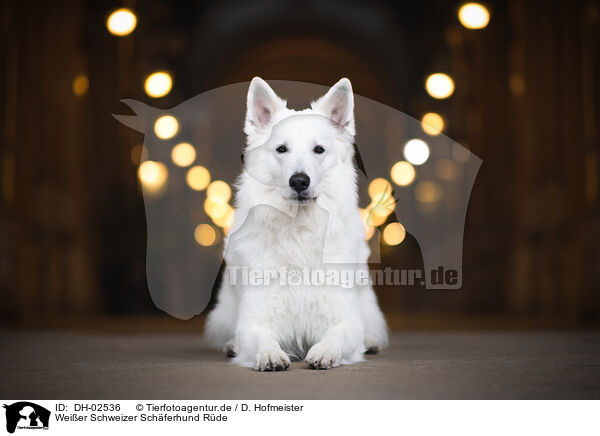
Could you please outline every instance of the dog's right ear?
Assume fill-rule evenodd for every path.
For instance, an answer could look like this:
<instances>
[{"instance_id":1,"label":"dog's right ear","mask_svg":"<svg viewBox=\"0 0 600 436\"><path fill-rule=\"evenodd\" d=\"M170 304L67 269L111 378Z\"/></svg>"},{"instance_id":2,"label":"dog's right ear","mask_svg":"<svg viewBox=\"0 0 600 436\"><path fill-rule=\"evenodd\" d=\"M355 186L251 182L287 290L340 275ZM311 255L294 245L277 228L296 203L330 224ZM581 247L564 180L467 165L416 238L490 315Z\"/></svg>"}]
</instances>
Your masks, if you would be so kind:
<instances>
[{"instance_id":1,"label":"dog's right ear","mask_svg":"<svg viewBox=\"0 0 600 436\"><path fill-rule=\"evenodd\" d=\"M268 84L262 79L258 77L254 77L250 84L247 97L247 111L244 131L248 135L261 132L272 124L276 112L286 107L286 101L279 98Z\"/></svg>"}]
</instances>

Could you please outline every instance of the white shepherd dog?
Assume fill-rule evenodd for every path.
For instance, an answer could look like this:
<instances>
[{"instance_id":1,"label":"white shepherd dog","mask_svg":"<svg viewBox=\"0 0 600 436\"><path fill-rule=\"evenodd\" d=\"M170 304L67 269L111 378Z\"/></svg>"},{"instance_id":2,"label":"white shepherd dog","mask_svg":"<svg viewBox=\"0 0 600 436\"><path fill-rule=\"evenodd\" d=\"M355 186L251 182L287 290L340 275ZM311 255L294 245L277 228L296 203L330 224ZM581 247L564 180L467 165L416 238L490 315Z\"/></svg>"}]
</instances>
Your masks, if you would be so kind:
<instances>
[{"instance_id":1,"label":"white shepherd dog","mask_svg":"<svg viewBox=\"0 0 600 436\"><path fill-rule=\"evenodd\" d=\"M362 361L364 353L375 353L387 346L388 339L386 323L371 285L363 283L346 287L328 283L318 284L280 281L258 284L239 284L235 277L241 270L268 271L330 270L340 268L368 271L367 261L370 251L365 239L365 229L359 212L353 140L355 133L353 93L350 80L343 78L309 108L298 112L287 108L286 101L279 98L264 80L257 77L251 81L248 93L245 126L247 145L244 151L244 170L237 182L235 217L224 252L226 267L216 306L207 318L206 335L213 345L222 349L238 364L262 371L283 370L289 367L291 360L305 360L311 368L326 369Z\"/></svg>"}]
</instances>

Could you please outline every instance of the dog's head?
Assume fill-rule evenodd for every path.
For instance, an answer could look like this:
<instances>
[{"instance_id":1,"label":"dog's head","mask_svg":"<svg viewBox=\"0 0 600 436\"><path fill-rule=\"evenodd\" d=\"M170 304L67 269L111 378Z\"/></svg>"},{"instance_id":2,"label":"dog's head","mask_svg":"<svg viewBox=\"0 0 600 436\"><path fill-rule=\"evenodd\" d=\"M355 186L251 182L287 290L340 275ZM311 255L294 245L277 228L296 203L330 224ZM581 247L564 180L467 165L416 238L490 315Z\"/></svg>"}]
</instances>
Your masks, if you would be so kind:
<instances>
[{"instance_id":1,"label":"dog's head","mask_svg":"<svg viewBox=\"0 0 600 436\"><path fill-rule=\"evenodd\" d=\"M355 133L354 116L354 100L350 81L345 78L336 83L325 95L312 103L310 108L300 111L295 111L287 108L286 101L280 98L263 79L255 77L250 85L247 97L247 111L244 131L247 136L247 146L245 152L245 168L248 174L271 188L269 192L297 204L309 204L322 195L336 196L340 194L340 184L346 183L350 193L355 190L355 174L352 161L353 151L353 137Z\"/></svg>"}]
</instances>

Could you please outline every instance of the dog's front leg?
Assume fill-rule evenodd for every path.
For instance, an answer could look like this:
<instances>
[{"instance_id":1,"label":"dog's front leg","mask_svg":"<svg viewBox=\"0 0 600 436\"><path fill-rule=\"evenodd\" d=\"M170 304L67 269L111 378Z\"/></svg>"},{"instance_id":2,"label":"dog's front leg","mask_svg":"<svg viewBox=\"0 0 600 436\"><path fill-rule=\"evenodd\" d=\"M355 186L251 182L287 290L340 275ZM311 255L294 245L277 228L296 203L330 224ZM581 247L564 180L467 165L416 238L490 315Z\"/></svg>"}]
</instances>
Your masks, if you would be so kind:
<instances>
[{"instance_id":1,"label":"dog's front leg","mask_svg":"<svg viewBox=\"0 0 600 436\"><path fill-rule=\"evenodd\" d=\"M235 345L237 356L233 361L237 363L246 366L252 365L256 371L279 371L287 369L290 365L290 360L286 353L282 350L271 331L269 329L253 323L249 324L241 323L236 334Z\"/></svg>"},{"instance_id":2,"label":"dog's front leg","mask_svg":"<svg viewBox=\"0 0 600 436\"><path fill-rule=\"evenodd\" d=\"M361 361L360 352L361 348L359 343L360 333L355 329L345 325L335 325L327 329L324 333L322 339L310 348L308 352L305 360L312 369L328 369L339 366L343 363L349 363Z\"/></svg>"},{"instance_id":3,"label":"dog's front leg","mask_svg":"<svg viewBox=\"0 0 600 436\"><path fill-rule=\"evenodd\" d=\"M237 354L233 361L238 364L245 366L250 366L259 371L278 371L287 369L290 365L290 360L288 356L281 348L276 338L275 324L272 318L273 310L267 305L268 298L263 291L246 291L242 298L234 342L234 347Z\"/></svg>"}]
</instances>

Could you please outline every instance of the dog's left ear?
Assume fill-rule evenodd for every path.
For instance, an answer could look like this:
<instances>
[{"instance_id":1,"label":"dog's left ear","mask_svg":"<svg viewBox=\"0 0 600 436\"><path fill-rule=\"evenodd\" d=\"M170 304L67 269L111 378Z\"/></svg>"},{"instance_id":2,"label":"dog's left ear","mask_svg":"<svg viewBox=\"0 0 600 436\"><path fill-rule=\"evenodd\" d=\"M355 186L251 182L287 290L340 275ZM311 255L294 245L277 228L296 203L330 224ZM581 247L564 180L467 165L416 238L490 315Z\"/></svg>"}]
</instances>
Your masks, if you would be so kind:
<instances>
[{"instance_id":1,"label":"dog's left ear","mask_svg":"<svg viewBox=\"0 0 600 436\"><path fill-rule=\"evenodd\" d=\"M351 82L348 78L343 78L330 88L330 90L323 96L311 104L312 109L330 118L334 123L343 127L349 131L353 135L355 135L354 110L354 100Z\"/></svg>"}]
</instances>

